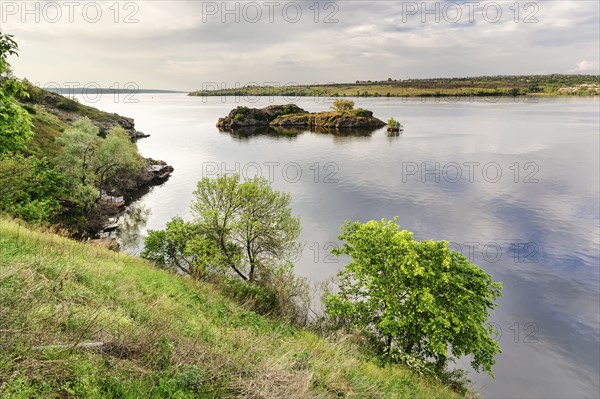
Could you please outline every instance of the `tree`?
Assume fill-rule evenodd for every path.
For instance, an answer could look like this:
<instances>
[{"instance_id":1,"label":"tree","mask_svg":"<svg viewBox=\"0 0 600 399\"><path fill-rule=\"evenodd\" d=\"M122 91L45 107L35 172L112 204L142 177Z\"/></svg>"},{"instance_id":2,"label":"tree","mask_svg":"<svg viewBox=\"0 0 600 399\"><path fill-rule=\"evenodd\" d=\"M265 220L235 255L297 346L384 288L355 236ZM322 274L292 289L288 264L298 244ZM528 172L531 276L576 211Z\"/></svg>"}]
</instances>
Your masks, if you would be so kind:
<instances>
[{"instance_id":1,"label":"tree","mask_svg":"<svg viewBox=\"0 0 600 399\"><path fill-rule=\"evenodd\" d=\"M400 229L395 220L356 222L345 222L339 239L345 241L341 247L332 251L337 256L348 255L352 261L339 275L340 280L339 293L326 295L325 304L326 312L333 318L352 326L359 327L373 332L385 346L387 353L397 352L434 360L439 371L446 365L449 346L453 355L460 357L469 354L473 355L472 366L478 371L482 369L491 374L495 355L500 352L499 344L489 336L493 329L485 324L489 316L489 311L496 306L495 299L501 295L502 284L493 282L491 277L461 254L450 250L446 241L415 241L411 232Z\"/></svg>"},{"instance_id":2,"label":"tree","mask_svg":"<svg viewBox=\"0 0 600 399\"><path fill-rule=\"evenodd\" d=\"M139 154L135 145L130 140L126 132L120 127L112 127L104 140L99 135L99 128L93 125L89 119L84 118L74 121L71 128L67 129L56 139L61 146L63 152L57 161L62 169L71 177L71 183L76 196L85 209L89 209L99 199L107 181L118 176L139 171L144 166L144 160ZM95 195L90 194L95 190Z\"/></svg>"},{"instance_id":3,"label":"tree","mask_svg":"<svg viewBox=\"0 0 600 399\"><path fill-rule=\"evenodd\" d=\"M96 149L99 145L102 139L99 135L99 128L93 125L90 120L86 118L82 118L73 122L72 127L64 131L56 140L62 149L62 153L58 161L59 165L72 177L79 181L83 185L89 185L93 180L93 159Z\"/></svg>"},{"instance_id":4,"label":"tree","mask_svg":"<svg viewBox=\"0 0 600 399\"><path fill-rule=\"evenodd\" d=\"M131 174L139 171L144 165L144 160L138 152L137 148L123 128L119 126L115 126L109 130L106 138L101 140L94 155L93 162L96 187L102 192L104 190L106 181L118 175L122 175Z\"/></svg>"},{"instance_id":5,"label":"tree","mask_svg":"<svg viewBox=\"0 0 600 399\"><path fill-rule=\"evenodd\" d=\"M59 213L61 208L58 196L64 194L64 176L49 166L46 159L40 160L34 157L25 157L19 154L2 154L0 158L0 211L6 212L15 217L28 221L44 223L50 221L55 214Z\"/></svg>"},{"instance_id":6,"label":"tree","mask_svg":"<svg viewBox=\"0 0 600 399\"><path fill-rule=\"evenodd\" d=\"M255 281L260 273L268 274L279 262L283 262L297 252L299 245L296 241L300 232L300 220L291 215L291 195L273 191L267 180L260 177L240 183L239 176L223 176L215 179L203 178L198 184L197 189L194 193L195 199L191 206L195 221L201 229L215 238L223 259L232 270L244 280Z\"/></svg>"},{"instance_id":7,"label":"tree","mask_svg":"<svg viewBox=\"0 0 600 399\"><path fill-rule=\"evenodd\" d=\"M27 142L32 136L32 126L31 119L27 111L20 106L15 97L19 95L23 97L27 96L24 90L24 86L20 82L13 78L10 72L10 65L7 60L8 55L17 55L18 46L11 35L7 35L0 32L0 154L10 152L23 151Z\"/></svg>"},{"instance_id":8,"label":"tree","mask_svg":"<svg viewBox=\"0 0 600 399\"><path fill-rule=\"evenodd\" d=\"M232 238L239 247L243 248L247 256L248 264L248 276L250 281L254 280L257 272L268 272L280 262L289 258L297 253L298 247L297 239L301 231L299 219L292 216L291 207L291 196L286 193L281 193L273 190L266 179L253 179L240 185L239 195L242 204L237 222L233 231Z\"/></svg>"},{"instance_id":9,"label":"tree","mask_svg":"<svg viewBox=\"0 0 600 399\"><path fill-rule=\"evenodd\" d=\"M165 230L150 231L145 241L145 246L141 256L167 268L183 272L197 279L202 279L206 276L211 267L215 267L219 264L218 260L219 252L216 241L202 231L197 224L186 222L175 216L167 225Z\"/></svg>"},{"instance_id":10,"label":"tree","mask_svg":"<svg viewBox=\"0 0 600 399\"><path fill-rule=\"evenodd\" d=\"M354 105L354 101L346 100L339 99L333 102L333 109L338 112L345 112L353 110Z\"/></svg>"}]
</instances>

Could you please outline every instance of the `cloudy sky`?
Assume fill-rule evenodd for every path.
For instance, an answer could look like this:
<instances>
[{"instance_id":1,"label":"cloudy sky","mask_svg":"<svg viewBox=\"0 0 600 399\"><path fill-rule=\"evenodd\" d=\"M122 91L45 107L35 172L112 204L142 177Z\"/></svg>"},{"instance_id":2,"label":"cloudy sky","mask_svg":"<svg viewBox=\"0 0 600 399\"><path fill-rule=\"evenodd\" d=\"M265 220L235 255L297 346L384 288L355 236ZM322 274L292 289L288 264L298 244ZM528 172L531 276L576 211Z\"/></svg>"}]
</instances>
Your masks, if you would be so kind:
<instances>
[{"instance_id":1,"label":"cloudy sky","mask_svg":"<svg viewBox=\"0 0 600 399\"><path fill-rule=\"evenodd\" d=\"M0 30L14 35L20 46L20 57L11 59L16 74L42 86L55 83L84 86L91 83L104 87L133 83L142 88L193 90L211 82L225 83L227 87L252 83L265 84L348 82L371 79L472 76L505 74L600 73L600 10L598 1L474 1L468 2L376 1L257 1L253 2L180 0L176 1L47 1L29 2L0 0Z\"/></svg>"}]
</instances>

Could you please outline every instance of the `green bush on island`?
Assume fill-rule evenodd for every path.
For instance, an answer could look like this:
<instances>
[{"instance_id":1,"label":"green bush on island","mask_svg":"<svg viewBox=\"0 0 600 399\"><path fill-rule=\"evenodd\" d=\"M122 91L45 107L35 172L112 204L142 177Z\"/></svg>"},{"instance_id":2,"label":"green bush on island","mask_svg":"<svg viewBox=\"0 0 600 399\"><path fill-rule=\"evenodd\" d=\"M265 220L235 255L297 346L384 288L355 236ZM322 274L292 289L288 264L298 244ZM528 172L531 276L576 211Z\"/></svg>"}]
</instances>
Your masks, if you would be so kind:
<instances>
[{"instance_id":1,"label":"green bush on island","mask_svg":"<svg viewBox=\"0 0 600 399\"><path fill-rule=\"evenodd\" d=\"M357 116L358 117L367 117L372 116L372 112L362 108L358 108L354 110L353 111L353 115Z\"/></svg>"},{"instance_id":2,"label":"green bush on island","mask_svg":"<svg viewBox=\"0 0 600 399\"><path fill-rule=\"evenodd\" d=\"M349 100L338 99L333 102L333 106L332 107L334 111L340 112L342 113L347 112L353 110L354 106L354 102Z\"/></svg>"}]
</instances>

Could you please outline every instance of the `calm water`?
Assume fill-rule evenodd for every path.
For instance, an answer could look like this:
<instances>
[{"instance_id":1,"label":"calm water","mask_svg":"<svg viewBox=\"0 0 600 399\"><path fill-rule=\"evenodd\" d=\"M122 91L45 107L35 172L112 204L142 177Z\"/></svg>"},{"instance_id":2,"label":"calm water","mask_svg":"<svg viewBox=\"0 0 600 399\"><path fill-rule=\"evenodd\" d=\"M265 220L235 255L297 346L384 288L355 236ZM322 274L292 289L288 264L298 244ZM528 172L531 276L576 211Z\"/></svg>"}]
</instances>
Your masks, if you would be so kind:
<instances>
[{"instance_id":1,"label":"calm water","mask_svg":"<svg viewBox=\"0 0 600 399\"><path fill-rule=\"evenodd\" d=\"M485 102L383 99L355 99L357 105L371 110L383 121L393 116L404 124L405 132L398 137L388 137L383 129L364 137L306 133L293 137L258 136L241 138L217 131L215 121L237 105L268 106L268 98L254 104L230 99L188 97L183 94L139 94L137 104L114 103L112 96L105 96L93 106L135 118L137 128L152 135L138 144L143 155L168 161L176 170L166 184L155 188L134 205L147 219L140 232L143 237L148 229L160 229L174 215L190 218L189 205L196 182L204 175L228 171L250 176L259 173L272 180L275 188L292 193L294 212L300 215L306 247L297 262L297 273L317 281L332 277L344 264L328 257L328 249L335 244L340 225L347 219L364 220L398 217L402 227L415 233L417 239L447 240L505 285L504 295L491 320L501 334L502 354L497 357L496 380L472 373L476 388L489 398L599 398L599 279L600 275L599 212L600 101L588 99L546 99L533 103L502 101L494 103ZM296 103L309 111L325 110L330 104L304 98ZM140 250L133 242L125 247L132 253ZM275 99L270 103L284 103L285 99Z\"/></svg>"}]
</instances>

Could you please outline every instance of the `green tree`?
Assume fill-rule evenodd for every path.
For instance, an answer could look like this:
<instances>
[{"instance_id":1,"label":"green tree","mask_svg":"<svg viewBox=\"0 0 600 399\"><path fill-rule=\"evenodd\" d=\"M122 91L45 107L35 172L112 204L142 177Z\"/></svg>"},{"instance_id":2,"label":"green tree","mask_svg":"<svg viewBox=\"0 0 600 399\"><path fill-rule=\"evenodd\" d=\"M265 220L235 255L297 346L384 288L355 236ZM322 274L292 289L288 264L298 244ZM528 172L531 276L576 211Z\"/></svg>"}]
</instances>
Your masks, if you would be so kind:
<instances>
[{"instance_id":1,"label":"green tree","mask_svg":"<svg viewBox=\"0 0 600 399\"><path fill-rule=\"evenodd\" d=\"M354 106L354 102L350 100L347 100L339 99L333 102L333 109L338 112L347 112L353 110Z\"/></svg>"},{"instance_id":2,"label":"green tree","mask_svg":"<svg viewBox=\"0 0 600 399\"><path fill-rule=\"evenodd\" d=\"M65 187L63 175L50 167L45 159L40 160L34 157L28 157L18 154L5 154L0 156L0 211L6 212L12 216L28 221L45 223L50 221L61 209L58 197L64 194Z\"/></svg>"},{"instance_id":3,"label":"green tree","mask_svg":"<svg viewBox=\"0 0 600 399\"><path fill-rule=\"evenodd\" d=\"M89 210L99 199L107 181L118 176L136 172L144 166L144 161L127 134L121 127L112 127L104 140L99 135L99 128L93 125L89 119L83 118L73 122L71 128L65 130L57 139L62 149L62 153L57 162L70 178L73 189L73 194L85 210Z\"/></svg>"},{"instance_id":4,"label":"green tree","mask_svg":"<svg viewBox=\"0 0 600 399\"><path fill-rule=\"evenodd\" d=\"M94 174L96 179L95 183L101 193L104 190L106 181L117 176L122 175L134 174L144 167L145 162L139 153L135 144L131 142L130 137L121 126L115 126L109 130L106 138L100 141L93 158Z\"/></svg>"},{"instance_id":5,"label":"green tree","mask_svg":"<svg viewBox=\"0 0 600 399\"><path fill-rule=\"evenodd\" d=\"M340 280L339 293L326 295L325 304L326 311L331 317L349 325L373 331L385 346L387 353L397 352L435 360L438 370L442 370L446 364L450 348L454 356L473 355L472 366L478 371L482 369L491 374L495 355L500 352L499 344L490 337L493 328L486 325L490 310L496 306L495 299L501 295L502 284L493 282L491 277L461 254L450 250L446 241L415 241L411 232L400 229L395 220L391 221L356 222L345 222L339 239L345 241L341 247L332 251L337 256L348 255L352 261L339 275Z\"/></svg>"},{"instance_id":6,"label":"green tree","mask_svg":"<svg viewBox=\"0 0 600 399\"><path fill-rule=\"evenodd\" d=\"M257 178L240 183L239 176L223 176L215 179L203 178L198 184L192 208L196 223L206 232L215 238L225 262L244 280L255 281L259 273L268 274L278 263L282 263L298 250L299 245L296 241L300 232L300 220L292 216L290 195L274 191L266 179Z\"/></svg>"},{"instance_id":7,"label":"green tree","mask_svg":"<svg viewBox=\"0 0 600 399\"><path fill-rule=\"evenodd\" d=\"M25 109L20 106L16 99L16 96L27 97L23 85L12 76L10 69L10 65L7 60L8 56L17 54L18 47L12 36L0 32L0 154L10 152L21 151L24 149L27 142L32 136L32 125L30 116Z\"/></svg>"},{"instance_id":8,"label":"green tree","mask_svg":"<svg viewBox=\"0 0 600 399\"><path fill-rule=\"evenodd\" d=\"M93 183L93 165L95 152L102 139L99 135L99 128L93 125L90 120L86 118L82 118L73 122L72 127L64 131L57 139L58 144L62 147L62 153L58 160L58 164L72 177L77 180L83 185L87 185Z\"/></svg>"},{"instance_id":9,"label":"green tree","mask_svg":"<svg viewBox=\"0 0 600 399\"><path fill-rule=\"evenodd\" d=\"M199 225L186 221L176 216L167 225L165 230L150 231L145 241L145 247L141 256L169 269L183 272L197 279L205 278L210 269L219 266L219 251L216 240L212 238L200 229Z\"/></svg>"}]
</instances>

